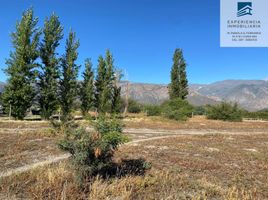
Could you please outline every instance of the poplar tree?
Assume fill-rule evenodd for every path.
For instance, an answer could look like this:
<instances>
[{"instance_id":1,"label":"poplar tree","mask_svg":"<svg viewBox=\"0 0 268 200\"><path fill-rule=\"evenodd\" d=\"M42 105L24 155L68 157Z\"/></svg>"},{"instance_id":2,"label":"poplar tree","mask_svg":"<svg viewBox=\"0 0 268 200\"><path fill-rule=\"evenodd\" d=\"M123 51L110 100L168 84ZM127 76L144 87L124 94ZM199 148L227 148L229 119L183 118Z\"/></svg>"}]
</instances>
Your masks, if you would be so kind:
<instances>
[{"instance_id":1,"label":"poplar tree","mask_svg":"<svg viewBox=\"0 0 268 200\"><path fill-rule=\"evenodd\" d=\"M114 113L120 113L121 109L122 102L121 99L121 87L117 87L116 84L113 88L113 95L112 99L111 112Z\"/></svg>"},{"instance_id":2,"label":"poplar tree","mask_svg":"<svg viewBox=\"0 0 268 200\"><path fill-rule=\"evenodd\" d=\"M114 62L113 57L110 51L108 50L106 51L105 60L101 55L99 58L98 62L99 62L97 71L97 75L95 84L96 90L95 97L96 107L98 112L101 113L110 112L108 113L114 112L115 108L114 109L115 104L118 104L118 97L113 96L116 95L120 95L120 91L116 86L116 78L115 73L116 75L115 68L113 62Z\"/></svg>"},{"instance_id":3,"label":"poplar tree","mask_svg":"<svg viewBox=\"0 0 268 200\"><path fill-rule=\"evenodd\" d=\"M11 111L11 115L16 119L22 119L25 117L27 110L31 107L33 99L35 95L35 91L33 87L33 84L36 77L36 71L37 63L35 62L39 55L38 48L39 39L40 33L39 29L37 28L38 18L34 17L33 9L31 8L23 13L21 21L17 22L16 27L16 31L11 34L14 51L10 53L10 58L6 60L7 68L5 71L8 77L8 83L4 90L3 97L3 101L6 108L8 112Z\"/></svg>"},{"instance_id":4,"label":"poplar tree","mask_svg":"<svg viewBox=\"0 0 268 200\"><path fill-rule=\"evenodd\" d=\"M169 93L170 99L179 98L180 94L180 88L179 71L179 67L180 63L181 53L180 49L176 49L173 56L173 65L171 71L171 83L169 85Z\"/></svg>"},{"instance_id":5,"label":"poplar tree","mask_svg":"<svg viewBox=\"0 0 268 200\"><path fill-rule=\"evenodd\" d=\"M184 58L183 53L181 49L176 49L174 53L173 60L173 65L171 71L171 82L169 85L169 93L170 99L172 99L179 98L185 100L188 94L188 83L186 71L186 63Z\"/></svg>"},{"instance_id":6,"label":"poplar tree","mask_svg":"<svg viewBox=\"0 0 268 200\"><path fill-rule=\"evenodd\" d=\"M58 104L58 93L59 71L59 60L56 56L56 49L59 45L59 41L63 38L63 28L60 23L58 16L57 17L54 13L50 18L45 20L45 23L43 31L44 37L41 43L40 48L40 57L42 61L41 70L39 74L39 84L38 82L40 92L39 97L39 102L41 109L41 114L44 119L49 119L49 118L57 108Z\"/></svg>"},{"instance_id":7,"label":"poplar tree","mask_svg":"<svg viewBox=\"0 0 268 200\"><path fill-rule=\"evenodd\" d=\"M105 61L102 56L99 56L98 62L97 73L97 74L95 82L95 106L98 112L103 112L103 105L105 100L103 98L103 92L105 87L106 69Z\"/></svg>"},{"instance_id":8,"label":"poplar tree","mask_svg":"<svg viewBox=\"0 0 268 200\"><path fill-rule=\"evenodd\" d=\"M188 92L188 83L186 69L186 64L183 54L182 50L181 53L181 57L180 62L179 75L180 79L179 77L180 94L180 98L184 100L185 99L187 98Z\"/></svg>"},{"instance_id":9,"label":"poplar tree","mask_svg":"<svg viewBox=\"0 0 268 200\"><path fill-rule=\"evenodd\" d=\"M120 93L120 89L119 91L116 85L116 73L114 65L114 60L110 50L106 50L105 62L106 64L106 85L107 91L105 94L105 99L107 99L108 104L105 105L105 111L108 112L113 113L111 112L115 111L115 107L117 103L117 97L113 95Z\"/></svg>"},{"instance_id":10,"label":"poplar tree","mask_svg":"<svg viewBox=\"0 0 268 200\"><path fill-rule=\"evenodd\" d=\"M79 66L74 62L77 60L78 56L77 50L79 46L79 42L80 41L76 40L76 36L74 32L70 31L68 38L66 41L65 54L62 56L61 61L61 69L60 90L60 104L64 122L66 119L67 121L70 116L71 111L73 107L73 104L77 94L77 79Z\"/></svg>"},{"instance_id":11,"label":"poplar tree","mask_svg":"<svg viewBox=\"0 0 268 200\"><path fill-rule=\"evenodd\" d=\"M94 104L93 100L94 102L94 74L92 70L92 64L90 60L91 59L86 59L85 62L85 70L83 73L83 80L81 84L80 93L81 104L81 108L83 115L86 115L91 108L92 108Z\"/></svg>"},{"instance_id":12,"label":"poplar tree","mask_svg":"<svg viewBox=\"0 0 268 200\"><path fill-rule=\"evenodd\" d=\"M120 81L123 76L122 71L120 70L116 70L115 75L114 85L113 86L112 97L111 112L114 113L120 113L122 106L121 91L121 87L118 86Z\"/></svg>"}]
</instances>

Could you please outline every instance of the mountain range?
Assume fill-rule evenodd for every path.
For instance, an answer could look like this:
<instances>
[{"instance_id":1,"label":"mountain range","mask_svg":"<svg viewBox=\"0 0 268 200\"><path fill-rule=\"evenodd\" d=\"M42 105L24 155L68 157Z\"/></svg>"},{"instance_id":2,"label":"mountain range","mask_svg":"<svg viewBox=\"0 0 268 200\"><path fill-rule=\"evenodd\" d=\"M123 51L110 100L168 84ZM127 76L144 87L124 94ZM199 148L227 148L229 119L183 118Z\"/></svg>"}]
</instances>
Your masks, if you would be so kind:
<instances>
[{"instance_id":1,"label":"mountain range","mask_svg":"<svg viewBox=\"0 0 268 200\"><path fill-rule=\"evenodd\" d=\"M209 104L216 104L222 101L237 102L241 107L250 111L254 111L263 109L268 108L268 81L264 80L225 80L223 81L216 82L209 84L189 84L189 90L188 101L192 104L198 106ZM158 104L168 99L168 85L160 84L133 83L129 83L127 87L127 82L121 82L122 91L122 95L125 96L127 90L129 95L132 99L136 100L141 103L145 103Z\"/></svg>"},{"instance_id":2,"label":"mountain range","mask_svg":"<svg viewBox=\"0 0 268 200\"><path fill-rule=\"evenodd\" d=\"M225 80L223 81L216 82L209 84L189 84L189 90L188 101L192 104L198 106L209 104L216 104L222 101L237 102L241 107L246 109L250 111L254 111L263 109L268 108L268 80ZM168 99L168 85L162 84L156 84L125 82L120 82L122 96L124 97L128 92L129 97L141 103L146 104L159 104ZM0 92L4 90L5 83L0 82Z\"/></svg>"}]
</instances>

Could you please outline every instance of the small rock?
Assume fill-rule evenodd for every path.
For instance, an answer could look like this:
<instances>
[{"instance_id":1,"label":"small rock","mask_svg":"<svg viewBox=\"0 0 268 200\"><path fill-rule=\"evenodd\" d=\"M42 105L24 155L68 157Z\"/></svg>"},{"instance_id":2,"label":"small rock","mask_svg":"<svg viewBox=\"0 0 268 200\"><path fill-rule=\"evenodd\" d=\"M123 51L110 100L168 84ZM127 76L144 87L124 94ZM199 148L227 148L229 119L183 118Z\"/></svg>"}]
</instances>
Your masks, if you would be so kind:
<instances>
[{"instance_id":1,"label":"small rock","mask_svg":"<svg viewBox=\"0 0 268 200\"><path fill-rule=\"evenodd\" d=\"M146 146L146 148L150 148L151 149L156 148L156 146L151 145L147 145L149 146Z\"/></svg>"},{"instance_id":2,"label":"small rock","mask_svg":"<svg viewBox=\"0 0 268 200\"><path fill-rule=\"evenodd\" d=\"M158 148L161 150L166 150L170 148L166 146L162 146Z\"/></svg>"},{"instance_id":3,"label":"small rock","mask_svg":"<svg viewBox=\"0 0 268 200\"><path fill-rule=\"evenodd\" d=\"M244 149L244 150L252 152L259 152L255 149L254 148L250 149Z\"/></svg>"},{"instance_id":4,"label":"small rock","mask_svg":"<svg viewBox=\"0 0 268 200\"><path fill-rule=\"evenodd\" d=\"M214 148L210 147L206 149L210 152L217 152L221 151L217 148Z\"/></svg>"}]
</instances>

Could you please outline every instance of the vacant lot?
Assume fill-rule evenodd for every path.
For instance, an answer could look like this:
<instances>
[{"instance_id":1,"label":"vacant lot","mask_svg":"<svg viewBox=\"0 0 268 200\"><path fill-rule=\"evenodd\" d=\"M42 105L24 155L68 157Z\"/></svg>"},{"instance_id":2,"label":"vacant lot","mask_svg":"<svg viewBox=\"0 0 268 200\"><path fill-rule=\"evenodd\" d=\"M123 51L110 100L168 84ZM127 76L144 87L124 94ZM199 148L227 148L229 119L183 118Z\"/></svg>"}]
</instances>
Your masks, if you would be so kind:
<instances>
[{"instance_id":1,"label":"vacant lot","mask_svg":"<svg viewBox=\"0 0 268 200\"><path fill-rule=\"evenodd\" d=\"M171 130L184 129L213 130L220 130L244 132L259 131L268 131L268 121L245 121L237 123L238 122L227 122L216 120L209 120L204 117L206 116L196 116L192 118L185 122L177 122L164 118L156 116L157 117L148 117L141 115L130 115L128 118L124 119L127 127L132 128L143 128L162 129Z\"/></svg>"},{"instance_id":2,"label":"vacant lot","mask_svg":"<svg viewBox=\"0 0 268 200\"><path fill-rule=\"evenodd\" d=\"M32 169L25 172L0 178L0 199L22 198L27 199L165 199L268 199L268 122L252 122L232 123L206 120L202 118L192 119L188 122L180 123L172 121L166 121L156 118L139 118L130 118L126 120L127 126L125 130L132 139L131 143L121 146L115 157L115 163L122 167L117 174L108 179L98 178L84 187L80 187L76 182L68 160L50 165ZM49 158L63 155L63 152L59 151L56 144L60 136L54 136L47 123L41 122L0 122L0 147L1 151L0 160L2 174L26 165L41 162ZM155 123L155 129L151 129Z\"/></svg>"}]
</instances>

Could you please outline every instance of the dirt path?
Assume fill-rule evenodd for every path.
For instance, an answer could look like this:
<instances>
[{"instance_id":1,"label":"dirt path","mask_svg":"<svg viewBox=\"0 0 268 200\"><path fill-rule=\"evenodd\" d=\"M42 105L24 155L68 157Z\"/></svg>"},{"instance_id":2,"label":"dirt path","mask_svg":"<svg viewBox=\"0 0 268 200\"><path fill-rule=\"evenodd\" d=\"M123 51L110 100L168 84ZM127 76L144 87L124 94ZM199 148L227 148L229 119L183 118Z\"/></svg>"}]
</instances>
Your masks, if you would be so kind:
<instances>
[{"instance_id":1,"label":"dirt path","mask_svg":"<svg viewBox=\"0 0 268 200\"><path fill-rule=\"evenodd\" d=\"M4 172L0 173L0 178L6 177L10 176L14 174L25 172L32 169L46 165L47 165L59 162L66 159L70 157L70 154L66 153L58 156L52 156L47 159L43 161L38 162L26 165ZM181 135L170 135L168 136L162 136L150 138L137 140L132 141L125 144L123 145L132 145L141 142L149 141L154 140L167 138L174 137L178 137Z\"/></svg>"},{"instance_id":2,"label":"dirt path","mask_svg":"<svg viewBox=\"0 0 268 200\"><path fill-rule=\"evenodd\" d=\"M185 135L195 135L216 134L226 134L230 135L234 134L239 135L244 134L242 135L249 134L264 134L268 132L233 132L221 130L222 131L216 130L188 130L190 129L184 130L176 130L170 131L172 130L154 129L138 129L128 128L130 129L125 129L124 132L128 134L132 139L132 141L125 144L126 145L131 145L143 142L161 139L173 137L179 137ZM17 173L21 173L39 167L59 162L66 159L70 157L70 154L60 154L62 155L48 157L48 159L41 161L29 164L3 172L0 173L0 178L6 177Z\"/></svg>"},{"instance_id":3,"label":"dirt path","mask_svg":"<svg viewBox=\"0 0 268 200\"><path fill-rule=\"evenodd\" d=\"M59 156L52 156L50 157L46 160L31 164L26 165L24 166L9 170L9 171L2 173L0 173L0 178L6 177L11 175L24 172L35 168L38 167L42 166L47 165L58 162L62 160L66 159L71 156L68 154L63 154Z\"/></svg>"}]
</instances>

